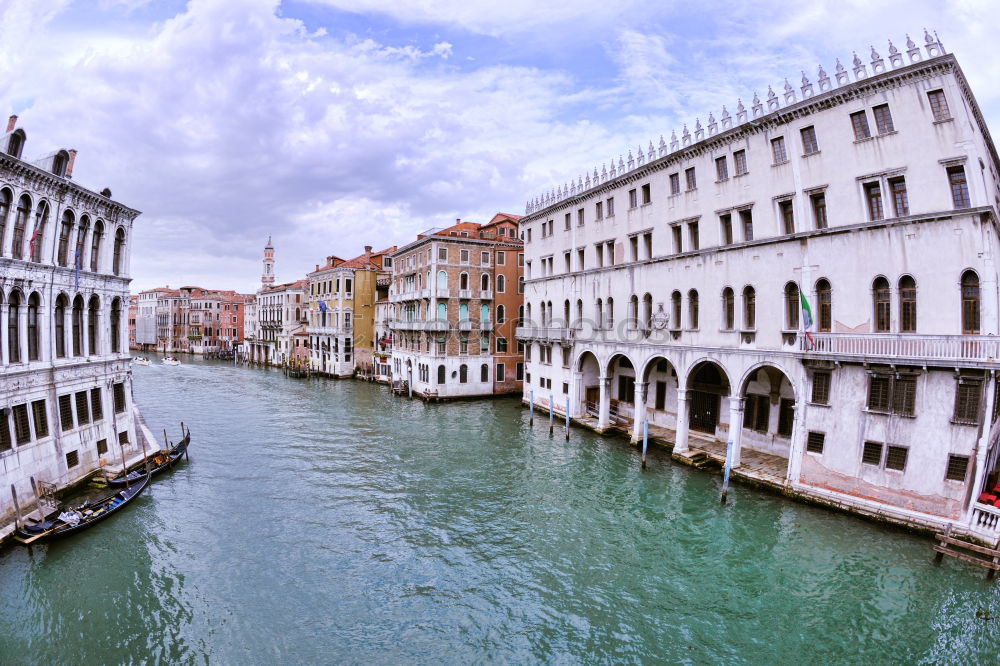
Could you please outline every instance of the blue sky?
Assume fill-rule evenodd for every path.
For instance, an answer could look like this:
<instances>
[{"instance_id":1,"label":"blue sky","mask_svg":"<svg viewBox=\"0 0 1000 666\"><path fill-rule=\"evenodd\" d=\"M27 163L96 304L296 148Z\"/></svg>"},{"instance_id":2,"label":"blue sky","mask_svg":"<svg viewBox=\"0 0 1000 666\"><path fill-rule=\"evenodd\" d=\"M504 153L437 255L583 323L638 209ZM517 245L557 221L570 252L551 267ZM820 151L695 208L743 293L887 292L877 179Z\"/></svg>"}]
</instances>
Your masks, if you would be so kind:
<instances>
[{"instance_id":1,"label":"blue sky","mask_svg":"<svg viewBox=\"0 0 1000 666\"><path fill-rule=\"evenodd\" d=\"M813 81L820 63L832 74L837 56L848 65L855 49L866 62L872 45L886 57L889 38L902 50L908 32L919 44L925 27L937 31L947 50L955 52L993 129L1000 118L1000 61L992 52L994 27L1000 22L1000 4L990 0L935 2L821 0L814 2L656 2L587 0L549 5L521 0L481 3L470 0L189 0L47 0L0 0L0 111L17 112L28 135L27 158L62 147L79 150L73 179L95 190L109 186L117 199L142 211L132 242L133 290L180 283L253 291L259 283L261 253L268 234L275 239L279 280L297 280L327 255L354 256L364 247L407 243L418 231L460 218L485 222L497 211L521 213L526 200L670 133L743 100L748 107L755 91L764 97L769 84L779 93L786 77L798 88L802 69Z\"/></svg>"}]
</instances>

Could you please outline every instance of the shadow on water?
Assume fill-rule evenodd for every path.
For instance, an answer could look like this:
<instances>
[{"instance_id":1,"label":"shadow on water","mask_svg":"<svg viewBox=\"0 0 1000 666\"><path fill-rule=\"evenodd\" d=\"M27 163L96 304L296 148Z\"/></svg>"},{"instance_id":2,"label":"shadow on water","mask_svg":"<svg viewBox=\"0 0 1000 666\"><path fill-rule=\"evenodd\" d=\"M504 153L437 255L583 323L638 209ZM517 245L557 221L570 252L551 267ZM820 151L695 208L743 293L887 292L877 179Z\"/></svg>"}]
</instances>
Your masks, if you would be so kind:
<instances>
[{"instance_id":1,"label":"shadow on water","mask_svg":"<svg viewBox=\"0 0 1000 666\"><path fill-rule=\"evenodd\" d=\"M549 438L547 418L530 425L517 400L428 404L393 397L381 386L358 382L290 379L275 371L242 369L223 363L184 359L184 365L136 367L135 397L155 433L165 427L176 440L181 419L192 429L191 461L158 479L129 510L65 542L0 553L0 663L207 662L235 663L584 662L791 663L814 661L889 663L994 663L999 605L997 589L979 571L953 562L935 568L928 541L745 488L731 489L729 506L718 505L719 479L653 454L644 473L634 448L578 429Z\"/></svg>"}]
</instances>

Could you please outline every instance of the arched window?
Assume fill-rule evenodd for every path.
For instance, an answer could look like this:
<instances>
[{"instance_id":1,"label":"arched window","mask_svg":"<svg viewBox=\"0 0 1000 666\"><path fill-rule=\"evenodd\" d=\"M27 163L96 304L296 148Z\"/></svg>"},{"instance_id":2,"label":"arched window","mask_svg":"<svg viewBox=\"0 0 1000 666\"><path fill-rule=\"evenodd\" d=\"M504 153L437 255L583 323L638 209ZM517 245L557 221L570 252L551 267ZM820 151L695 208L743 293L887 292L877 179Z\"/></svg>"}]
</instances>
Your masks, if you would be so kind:
<instances>
[{"instance_id":1,"label":"arched window","mask_svg":"<svg viewBox=\"0 0 1000 666\"><path fill-rule=\"evenodd\" d=\"M467 272L462 272L459 277L460 277L459 289L464 290L469 290L469 276Z\"/></svg>"},{"instance_id":2,"label":"arched window","mask_svg":"<svg viewBox=\"0 0 1000 666\"><path fill-rule=\"evenodd\" d=\"M67 266L69 244L74 220L72 211L66 210L63 215L60 226L58 247L57 252L57 264L64 267Z\"/></svg>"},{"instance_id":3,"label":"arched window","mask_svg":"<svg viewBox=\"0 0 1000 666\"><path fill-rule=\"evenodd\" d=\"M20 158L21 152L24 143L25 133L21 130L16 130L11 135L8 143L7 152L10 155L16 158Z\"/></svg>"},{"instance_id":4,"label":"arched window","mask_svg":"<svg viewBox=\"0 0 1000 666\"><path fill-rule=\"evenodd\" d=\"M699 310L698 293L696 289L691 289L688 294L689 314L689 324L691 329L699 329Z\"/></svg>"},{"instance_id":5,"label":"arched window","mask_svg":"<svg viewBox=\"0 0 1000 666\"><path fill-rule=\"evenodd\" d=\"M608 329L614 329L614 302L612 297L608 297L606 304L606 311L605 315L607 324L606 325Z\"/></svg>"},{"instance_id":6,"label":"arched window","mask_svg":"<svg viewBox=\"0 0 1000 666\"><path fill-rule=\"evenodd\" d=\"M121 352L120 345L121 299L115 298L112 302L110 321L111 331L111 352L116 353Z\"/></svg>"},{"instance_id":7,"label":"arched window","mask_svg":"<svg viewBox=\"0 0 1000 666\"><path fill-rule=\"evenodd\" d=\"M524 288L525 280L524 276L519 276L518 279L517 293L522 294L524 293Z\"/></svg>"},{"instance_id":8,"label":"arched window","mask_svg":"<svg viewBox=\"0 0 1000 666\"><path fill-rule=\"evenodd\" d=\"M746 286L743 291L743 298L744 330L755 330L756 315L755 310L755 289L751 286Z\"/></svg>"},{"instance_id":9,"label":"arched window","mask_svg":"<svg viewBox=\"0 0 1000 666\"><path fill-rule=\"evenodd\" d=\"M672 328L679 330L682 326L682 294L676 290L671 294L671 304Z\"/></svg>"},{"instance_id":10,"label":"arched window","mask_svg":"<svg viewBox=\"0 0 1000 666\"><path fill-rule=\"evenodd\" d=\"M118 228L115 235L115 239L113 249L113 263L112 270L114 275L121 275L123 268L123 253L125 241L125 234L124 229Z\"/></svg>"},{"instance_id":11,"label":"arched window","mask_svg":"<svg viewBox=\"0 0 1000 666\"><path fill-rule=\"evenodd\" d=\"M875 324L875 332L890 332L891 311L890 288L887 279L883 277L878 277L873 283L873 300Z\"/></svg>"},{"instance_id":12,"label":"arched window","mask_svg":"<svg viewBox=\"0 0 1000 666\"><path fill-rule=\"evenodd\" d=\"M446 370L444 365L439 365L437 372L437 384L444 384L446 379Z\"/></svg>"},{"instance_id":13,"label":"arched window","mask_svg":"<svg viewBox=\"0 0 1000 666\"><path fill-rule=\"evenodd\" d=\"M10 190L4 189L0 191L0 256L3 255L5 235L12 199L12 195Z\"/></svg>"},{"instance_id":14,"label":"arched window","mask_svg":"<svg viewBox=\"0 0 1000 666\"><path fill-rule=\"evenodd\" d=\"M501 304L497 306L496 311L496 323L501 324L506 321L505 316L505 306Z\"/></svg>"},{"instance_id":15,"label":"arched window","mask_svg":"<svg viewBox=\"0 0 1000 666\"><path fill-rule=\"evenodd\" d=\"M915 281L911 276L905 275L899 279L900 321L900 331L905 333L908 332L916 332L917 328L917 293Z\"/></svg>"},{"instance_id":16,"label":"arched window","mask_svg":"<svg viewBox=\"0 0 1000 666\"><path fill-rule=\"evenodd\" d=\"M627 317L628 321L627 323L629 329L634 329L638 327L639 323L638 298L636 295L632 295L629 300Z\"/></svg>"},{"instance_id":17,"label":"arched window","mask_svg":"<svg viewBox=\"0 0 1000 666\"><path fill-rule=\"evenodd\" d=\"M98 330L99 300L97 295L90 297L88 311L88 326L87 331L88 355L98 355Z\"/></svg>"},{"instance_id":18,"label":"arched window","mask_svg":"<svg viewBox=\"0 0 1000 666\"><path fill-rule=\"evenodd\" d=\"M439 302L437 306L436 321L447 321L447 304L443 302Z\"/></svg>"},{"instance_id":19,"label":"arched window","mask_svg":"<svg viewBox=\"0 0 1000 666\"><path fill-rule=\"evenodd\" d=\"M101 243L104 231L104 226L102 221L98 220L95 224L92 236L90 263L90 270L94 272L98 272L99 264Z\"/></svg>"},{"instance_id":20,"label":"arched window","mask_svg":"<svg viewBox=\"0 0 1000 666\"><path fill-rule=\"evenodd\" d=\"M86 237L89 230L90 221L88 216L82 215L77 230L75 253L73 259L73 267L83 269Z\"/></svg>"},{"instance_id":21,"label":"arched window","mask_svg":"<svg viewBox=\"0 0 1000 666\"><path fill-rule=\"evenodd\" d=\"M794 282L788 282L785 287L785 302L786 330L798 330L799 326L799 310L801 306L798 285Z\"/></svg>"},{"instance_id":22,"label":"arched window","mask_svg":"<svg viewBox=\"0 0 1000 666\"><path fill-rule=\"evenodd\" d=\"M564 326L568 328L570 326L571 312L571 307L570 302L568 299L564 301Z\"/></svg>"},{"instance_id":23,"label":"arched window","mask_svg":"<svg viewBox=\"0 0 1000 666\"><path fill-rule=\"evenodd\" d=\"M24 236L28 218L30 214L31 204L30 198L24 194L19 200L13 230L11 252L11 256L16 259L23 259L24 245Z\"/></svg>"},{"instance_id":24,"label":"arched window","mask_svg":"<svg viewBox=\"0 0 1000 666\"><path fill-rule=\"evenodd\" d=\"M490 322L490 308L488 304L481 304L480 321L483 322ZM530 304L529 306L528 306L530 311Z\"/></svg>"},{"instance_id":25,"label":"arched window","mask_svg":"<svg viewBox=\"0 0 1000 666\"><path fill-rule=\"evenodd\" d=\"M818 331L823 332L832 332L832 295L831 286L828 280L824 279L819 279L816 284L818 313L817 324Z\"/></svg>"},{"instance_id":26,"label":"arched window","mask_svg":"<svg viewBox=\"0 0 1000 666\"><path fill-rule=\"evenodd\" d=\"M481 364L481 377L480 381L483 383L489 382L489 368L488 364Z\"/></svg>"},{"instance_id":27,"label":"arched window","mask_svg":"<svg viewBox=\"0 0 1000 666\"><path fill-rule=\"evenodd\" d=\"M65 335L65 329L66 325L65 320L66 315L67 299L66 295L60 294L57 299L54 312L55 344L55 354L57 358L63 358L66 356Z\"/></svg>"},{"instance_id":28,"label":"arched window","mask_svg":"<svg viewBox=\"0 0 1000 666\"><path fill-rule=\"evenodd\" d=\"M447 289L447 272L443 270L438 272L438 281L437 285L438 289Z\"/></svg>"},{"instance_id":29,"label":"arched window","mask_svg":"<svg viewBox=\"0 0 1000 666\"><path fill-rule=\"evenodd\" d=\"M598 299L596 303L595 317L596 327L598 329L604 329L603 304L602 299Z\"/></svg>"},{"instance_id":30,"label":"arched window","mask_svg":"<svg viewBox=\"0 0 1000 666\"><path fill-rule=\"evenodd\" d=\"M19 291L12 291L8 300L8 363L17 363L21 362L20 338L20 318L21 296Z\"/></svg>"},{"instance_id":31,"label":"arched window","mask_svg":"<svg viewBox=\"0 0 1000 666\"><path fill-rule=\"evenodd\" d=\"M461 364L459 370L459 382L463 384L468 382L468 368L466 364Z\"/></svg>"},{"instance_id":32,"label":"arched window","mask_svg":"<svg viewBox=\"0 0 1000 666\"><path fill-rule=\"evenodd\" d=\"M469 317L469 306L467 302L462 302L459 306L459 321L468 321Z\"/></svg>"},{"instance_id":33,"label":"arched window","mask_svg":"<svg viewBox=\"0 0 1000 666\"><path fill-rule=\"evenodd\" d=\"M649 331L652 327L652 294L646 293L643 298L642 315L642 325L645 330Z\"/></svg>"},{"instance_id":34,"label":"arched window","mask_svg":"<svg viewBox=\"0 0 1000 666\"><path fill-rule=\"evenodd\" d=\"M82 296L78 295L74 298L72 312L72 334L73 356L82 356L83 330L83 300Z\"/></svg>"},{"instance_id":35,"label":"arched window","mask_svg":"<svg viewBox=\"0 0 1000 666\"><path fill-rule=\"evenodd\" d=\"M553 305L551 301L547 301L546 313L547 311L546 324L548 326L552 326L553 322Z\"/></svg>"},{"instance_id":36,"label":"arched window","mask_svg":"<svg viewBox=\"0 0 1000 666\"><path fill-rule=\"evenodd\" d=\"M45 228L47 222L49 211L49 207L47 202L43 201L39 203L36 213L35 227L29 242L30 256L31 261L37 262L41 262L42 250L44 246Z\"/></svg>"},{"instance_id":37,"label":"arched window","mask_svg":"<svg viewBox=\"0 0 1000 666\"><path fill-rule=\"evenodd\" d=\"M729 287L725 287L722 293L722 298L723 326L724 330L733 330L735 326L735 314L734 291Z\"/></svg>"},{"instance_id":38,"label":"arched window","mask_svg":"<svg viewBox=\"0 0 1000 666\"><path fill-rule=\"evenodd\" d=\"M35 361L40 360L40 333L39 318L40 297L37 292L33 292L28 299L27 316L27 334L28 356L28 361Z\"/></svg>"},{"instance_id":39,"label":"arched window","mask_svg":"<svg viewBox=\"0 0 1000 666\"><path fill-rule=\"evenodd\" d=\"M576 329L582 329L583 323L583 304L582 299L578 299L577 304Z\"/></svg>"},{"instance_id":40,"label":"arched window","mask_svg":"<svg viewBox=\"0 0 1000 666\"><path fill-rule=\"evenodd\" d=\"M980 289L978 276L974 271L968 270L962 275L961 286L962 308L962 334L980 334Z\"/></svg>"},{"instance_id":41,"label":"arched window","mask_svg":"<svg viewBox=\"0 0 1000 666\"><path fill-rule=\"evenodd\" d=\"M505 276L501 274L496 276L496 287L498 293L505 293Z\"/></svg>"},{"instance_id":42,"label":"arched window","mask_svg":"<svg viewBox=\"0 0 1000 666\"><path fill-rule=\"evenodd\" d=\"M489 274L483 273L481 276L481 290L485 291L489 289L490 280L489 279Z\"/></svg>"}]
</instances>

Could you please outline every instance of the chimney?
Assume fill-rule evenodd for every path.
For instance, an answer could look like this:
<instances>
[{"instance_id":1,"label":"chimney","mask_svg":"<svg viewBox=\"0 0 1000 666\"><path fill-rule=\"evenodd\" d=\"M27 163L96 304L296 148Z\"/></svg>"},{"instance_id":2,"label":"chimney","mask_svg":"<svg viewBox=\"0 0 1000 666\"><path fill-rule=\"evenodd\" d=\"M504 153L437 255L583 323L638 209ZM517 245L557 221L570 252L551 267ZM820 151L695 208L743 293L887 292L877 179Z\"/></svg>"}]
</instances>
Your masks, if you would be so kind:
<instances>
[{"instance_id":1,"label":"chimney","mask_svg":"<svg viewBox=\"0 0 1000 666\"><path fill-rule=\"evenodd\" d=\"M8 120L8 123L6 131L7 133L11 132L15 128L18 117L17 115L11 115Z\"/></svg>"},{"instance_id":2,"label":"chimney","mask_svg":"<svg viewBox=\"0 0 1000 666\"><path fill-rule=\"evenodd\" d=\"M368 254L372 252L372 247L373 246L367 245L365 246L364 247L365 253Z\"/></svg>"},{"instance_id":3,"label":"chimney","mask_svg":"<svg viewBox=\"0 0 1000 666\"><path fill-rule=\"evenodd\" d=\"M68 152L69 156L65 170L65 178L72 178L72 172L75 159L77 153L77 149L69 149Z\"/></svg>"},{"instance_id":4,"label":"chimney","mask_svg":"<svg viewBox=\"0 0 1000 666\"><path fill-rule=\"evenodd\" d=\"M461 223L461 219L460 218L456 218L456 224L460 224Z\"/></svg>"}]
</instances>

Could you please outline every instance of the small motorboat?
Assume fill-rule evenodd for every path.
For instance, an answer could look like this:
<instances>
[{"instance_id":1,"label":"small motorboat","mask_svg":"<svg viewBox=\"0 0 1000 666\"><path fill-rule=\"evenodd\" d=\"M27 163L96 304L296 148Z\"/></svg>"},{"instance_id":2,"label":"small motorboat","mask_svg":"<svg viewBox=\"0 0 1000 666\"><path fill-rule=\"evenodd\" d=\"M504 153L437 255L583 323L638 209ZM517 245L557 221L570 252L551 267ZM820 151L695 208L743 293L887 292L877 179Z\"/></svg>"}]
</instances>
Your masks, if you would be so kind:
<instances>
[{"instance_id":1,"label":"small motorboat","mask_svg":"<svg viewBox=\"0 0 1000 666\"><path fill-rule=\"evenodd\" d=\"M179 360L175 357L165 357L162 362L166 365L177 366L181 364Z\"/></svg>"},{"instance_id":2,"label":"small motorboat","mask_svg":"<svg viewBox=\"0 0 1000 666\"><path fill-rule=\"evenodd\" d=\"M132 359L136 365L147 366L151 365L151 361L145 357L136 357Z\"/></svg>"},{"instance_id":3,"label":"small motorboat","mask_svg":"<svg viewBox=\"0 0 1000 666\"><path fill-rule=\"evenodd\" d=\"M147 473L139 477L137 483L130 484L128 488L119 491L110 496L63 511L55 518L23 525L17 530L16 537L18 541L27 544L46 541L66 536L83 530L121 510L141 493L149 485L150 477Z\"/></svg>"},{"instance_id":4,"label":"small motorboat","mask_svg":"<svg viewBox=\"0 0 1000 666\"><path fill-rule=\"evenodd\" d=\"M149 470L149 475L153 476L173 466L187 451L190 441L190 430L178 444L168 450L160 452L149 461L154 465ZM137 483L145 474L145 467L140 467L128 473L128 484ZM108 486L125 486L126 478L123 474L107 480Z\"/></svg>"}]
</instances>

